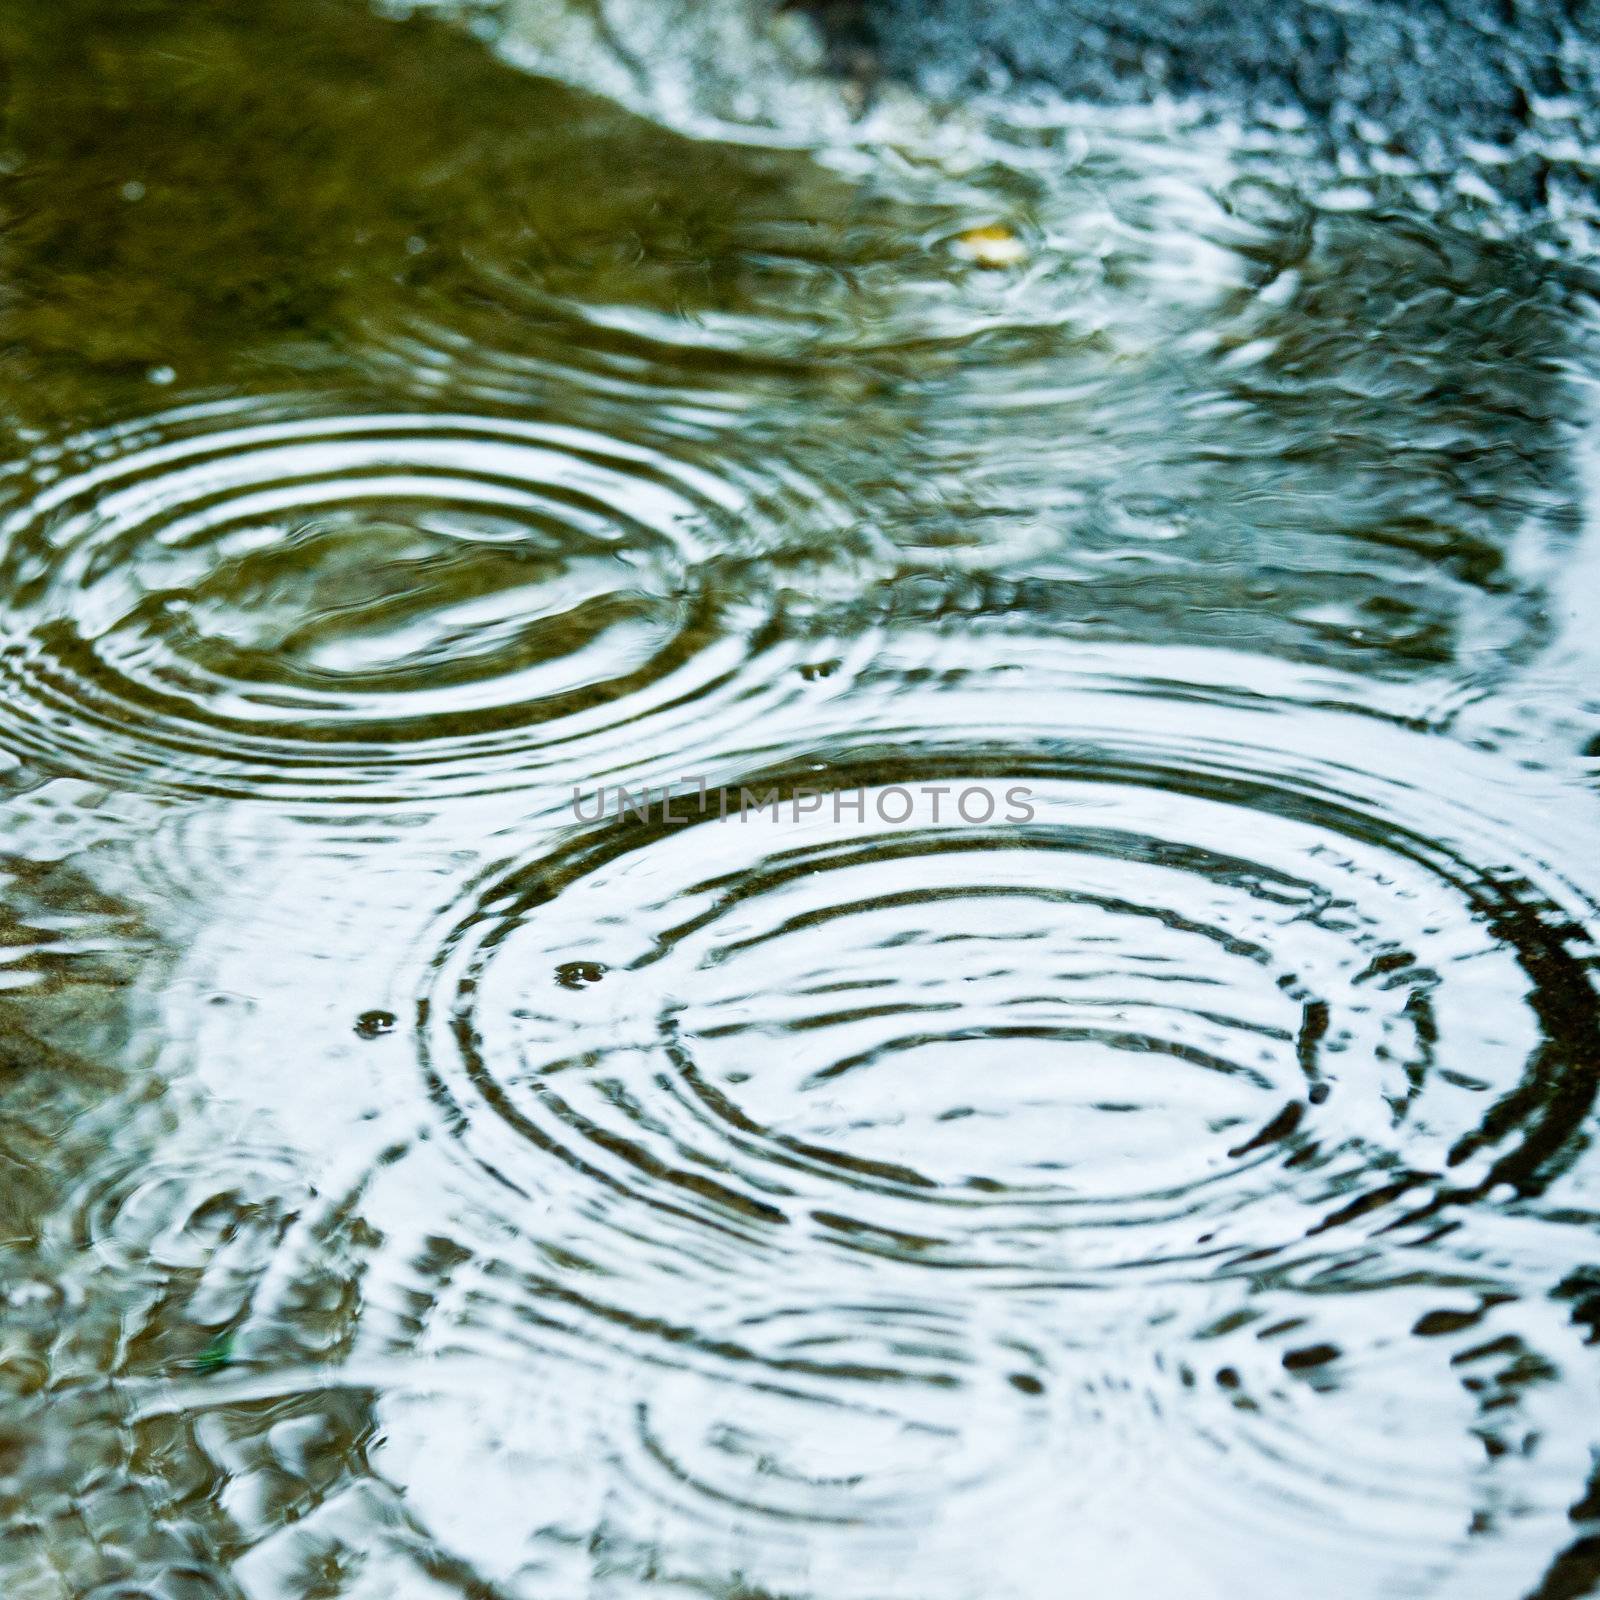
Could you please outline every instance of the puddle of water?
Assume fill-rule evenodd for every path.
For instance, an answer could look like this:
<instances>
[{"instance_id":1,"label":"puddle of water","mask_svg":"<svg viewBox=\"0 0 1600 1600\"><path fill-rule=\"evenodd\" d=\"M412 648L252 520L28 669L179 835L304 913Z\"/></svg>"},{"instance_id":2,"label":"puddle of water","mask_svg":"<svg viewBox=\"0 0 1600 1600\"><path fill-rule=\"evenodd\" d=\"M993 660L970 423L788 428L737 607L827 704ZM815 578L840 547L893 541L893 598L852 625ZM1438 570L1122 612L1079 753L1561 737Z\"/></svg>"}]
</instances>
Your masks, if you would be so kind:
<instances>
[{"instance_id":1,"label":"puddle of water","mask_svg":"<svg viewBox=\"0 0 1600 1600\"><path fill-rule=\"evenodd\" d=\"M801 69L819 57L797 17L768 39L737 5L425 7L406 14L302 0L233 9L66 0L49 12L0 4L11 81L3 165L0 535L0 1135L0 1566L8 1597L590 1595L1022 1597L1082 1593L1549 1596L1583 1592L1592 1512L1597 912L1590 317L1575 259L1532 226L1335 205L1308 141L1184 109L975 103L943 115L888 87L867 108Z\"/></svg>"}]
</instances>

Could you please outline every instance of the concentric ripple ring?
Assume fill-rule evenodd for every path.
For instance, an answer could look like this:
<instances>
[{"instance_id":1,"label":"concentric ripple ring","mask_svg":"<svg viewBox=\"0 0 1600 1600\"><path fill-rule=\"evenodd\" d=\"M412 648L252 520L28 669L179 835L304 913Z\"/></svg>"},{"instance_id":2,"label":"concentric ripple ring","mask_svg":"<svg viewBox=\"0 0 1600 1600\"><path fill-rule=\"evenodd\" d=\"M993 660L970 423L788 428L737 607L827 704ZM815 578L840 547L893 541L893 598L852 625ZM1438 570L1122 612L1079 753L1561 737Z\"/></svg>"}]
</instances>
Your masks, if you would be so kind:
<instances>
[{"instance_id":1,"label":"concentric ripple ring","mask_svg":"<svg viewBox=\"0 0 1600 1600\"><path fill-rule=\"evenodd\" d=\"M1472 783L1473 759L1376 718L1303 710L1292 746L1271 709L1178 697L1144 701L1133 730L1115 693L1079 693L1041 702L1060 735L1027 743L944 721L921 755L843 732L806 746L806 759L751 768L721 792L768 798L764 810L673 822L624 812L576 835L563 850L494 876L443 936L419 1005L427 1076L460 1144L497 1179L523 1194L573 1191L626 1227L718 1229L778 1248L828 1246L946 1267L1067 1275L1146 1265L1206 1270L1409 1220L1488 1191L1537 1194L1575 1151L1596 1088L1592 1044L1600 1018L1588 898L1554 872ZM1358 777L1336 758L1357 737L1385 747L1397 778ZM1413 786L1425 756L1444 792Z\"/></svg>"},{"instance_id":2,"label":"concentric ripple ring","mask_svg":"<svg viewBox=\"0 0 1600 1600\"><path fill-rule=\"evenodd\" d=\"M581 745L589 768L606 766L606 738L648 716L711 718L747 693L747 634L729 627L704 562L761 542L746 488L644 446L564 427L458 414L318 414L267 421L225 405L202 405L39 452L17 470L2 520L0 650L9 743L22 755L111 781L223 794L318 800L350 795L395 800L493 790Z\"/></svg>"}]
</instances>

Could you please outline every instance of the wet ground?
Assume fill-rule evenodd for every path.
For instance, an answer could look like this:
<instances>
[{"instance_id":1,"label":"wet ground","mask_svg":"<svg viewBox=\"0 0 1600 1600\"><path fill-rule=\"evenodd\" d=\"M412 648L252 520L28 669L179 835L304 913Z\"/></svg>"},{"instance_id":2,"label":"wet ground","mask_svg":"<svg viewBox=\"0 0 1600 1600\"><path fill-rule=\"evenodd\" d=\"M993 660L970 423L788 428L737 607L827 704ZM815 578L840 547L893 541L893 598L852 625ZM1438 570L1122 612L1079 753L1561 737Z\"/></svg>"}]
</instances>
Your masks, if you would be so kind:
<instances>
[{"instance_id":1,"label":"wet ground","mask_svg":"<svg viewBox=\"0 0 1600 1600\"><path fill-rule=\"evenodd\" d=\"M739 5L483 6L3 0L0 211L0 1573L7 1600L520 1600L659 1595L885 1600L1124 1596L1562 1600L1600 1584L1600 1154L1600 794L1594 333L1582 116L1541 107L1542 189L1483 148L1344 162L1328 121L1161 96L1115 106L1022 92L939 103L889 79L824 82L801 17L752 35Z\"/></svg>"}]
</instances>

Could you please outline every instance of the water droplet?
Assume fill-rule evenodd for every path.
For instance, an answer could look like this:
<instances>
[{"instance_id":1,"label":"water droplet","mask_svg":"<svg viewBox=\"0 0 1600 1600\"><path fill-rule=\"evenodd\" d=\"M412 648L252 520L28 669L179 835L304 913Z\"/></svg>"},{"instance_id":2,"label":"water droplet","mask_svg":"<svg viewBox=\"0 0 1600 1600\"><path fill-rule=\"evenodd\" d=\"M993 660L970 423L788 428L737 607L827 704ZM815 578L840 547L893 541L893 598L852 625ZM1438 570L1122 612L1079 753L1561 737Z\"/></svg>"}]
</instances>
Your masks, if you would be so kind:
<instances>
[{"instance_id":1,"label":"water droplet","mask_svg":"<svg viewBox=\"0 0 1600 1600\"><path fill-rule=\"evenodd\" d=\"M355 1031L361 1038L369 1040L379 1038L392 1032L398 1023L394 1013L384 1010L372 1010L361 1014L355 1025Z\"/></svg>"},{"instance_id":2,"label":"water droplet","mask_svg":"<svg viewBox=\"0 0 1600 1600\"><path fill-rule=\"evenodd\" d=\"M563 963L555 969L556 981L566 989L582 989L599 982L607 971L606 965L592 961L579 960Z\"/></svg>"}]
</instances>

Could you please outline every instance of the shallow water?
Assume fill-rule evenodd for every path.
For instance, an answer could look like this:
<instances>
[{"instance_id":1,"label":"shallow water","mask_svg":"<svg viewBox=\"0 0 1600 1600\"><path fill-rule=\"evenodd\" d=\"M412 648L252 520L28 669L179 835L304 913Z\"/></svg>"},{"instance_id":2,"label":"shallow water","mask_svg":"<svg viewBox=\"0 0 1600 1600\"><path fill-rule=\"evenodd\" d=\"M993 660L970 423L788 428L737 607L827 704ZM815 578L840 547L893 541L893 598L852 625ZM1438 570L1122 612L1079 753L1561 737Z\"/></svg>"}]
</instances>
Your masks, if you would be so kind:
<instances>
[{"instance_id":1,"label":"shallow water","mask_svg":"<svg viewBox=\"0 0 1600 1600\"><path fill-rule=\"evenodd\" d=\"M1177 105L927 104L805 77L804 33L751 37L736 5L431 7L407 16L334 0L198 8L168 0L5 3L0 251L0 804L0 1569L7 1599L701 1595L925 1600L1038 1595L1576 1597L1595 1586L1600 1036L1593 318L1577 245L1510 207L1444 219L1389 184L1371 206L1296 133Z\"/></svg>"}]
</instances>

